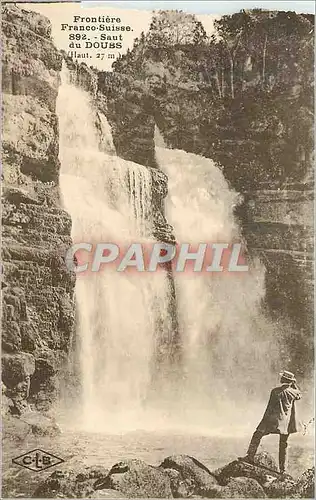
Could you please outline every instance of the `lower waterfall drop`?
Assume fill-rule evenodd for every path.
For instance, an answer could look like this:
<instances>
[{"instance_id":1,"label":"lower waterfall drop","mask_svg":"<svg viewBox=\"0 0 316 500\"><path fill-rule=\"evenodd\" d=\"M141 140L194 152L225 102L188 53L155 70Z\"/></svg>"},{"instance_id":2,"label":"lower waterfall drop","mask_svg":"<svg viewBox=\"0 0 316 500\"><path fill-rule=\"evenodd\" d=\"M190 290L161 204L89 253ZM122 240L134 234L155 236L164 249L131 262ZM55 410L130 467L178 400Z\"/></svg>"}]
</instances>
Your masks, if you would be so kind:
<instances>
[{"instance_id":1,"label":"lower waterfall drop","mask_svg":"<svg viewBox=\"0 0 316 500\"><path fill-rule=\"evenodd\" d=\"M225 421L229 422L229 412L240 410L241 422L243 412L249 411L251 420L254 414L253 407L261 399L256 388L264 379L267 384L274 382L271 366L276 356L277 348L275 339L260 310L260 304L265 294L264 279L264 268L259 261L250 263L249 271L240 273L191 273L181 272L175 273L175 282L178 310L179 332L182 340L185 387L183 394L183 417L192 422L199 420L204 425L222 425ZM202 243L225 243L240 242L240 230L234 216L234 209L241 201L240 196L229 187L221 170L209 159L180 150L167 149L160 134L156 130L156 158L160 167L168 176L168 193L166 201L166 218L173 227L177 242L195 245ZM253 399L249 405L249 393Z\"/></svg>"}]
</instances>

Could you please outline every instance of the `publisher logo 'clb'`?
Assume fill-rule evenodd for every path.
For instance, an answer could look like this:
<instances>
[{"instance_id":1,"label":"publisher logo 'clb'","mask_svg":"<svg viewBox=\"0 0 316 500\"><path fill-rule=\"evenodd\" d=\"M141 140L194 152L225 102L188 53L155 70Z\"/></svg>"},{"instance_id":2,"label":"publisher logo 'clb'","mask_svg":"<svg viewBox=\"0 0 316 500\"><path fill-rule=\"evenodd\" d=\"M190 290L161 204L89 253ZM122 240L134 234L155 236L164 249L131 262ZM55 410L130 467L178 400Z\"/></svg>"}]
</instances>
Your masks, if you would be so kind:
<instances>
[{"instance_id":1,"label":"publisher logo 'clb'","mask_svg":"<svg viewBox=\"0 0 316 500\"><path fill-rule=\"evenodd\" d=\"M17 457L11 460L13 463L33 471L38 472L45 470L51 467L59 464L64 462L64 460L54 455L44 451L40 449L35 449Z\"/></svg>"}]
</instances>

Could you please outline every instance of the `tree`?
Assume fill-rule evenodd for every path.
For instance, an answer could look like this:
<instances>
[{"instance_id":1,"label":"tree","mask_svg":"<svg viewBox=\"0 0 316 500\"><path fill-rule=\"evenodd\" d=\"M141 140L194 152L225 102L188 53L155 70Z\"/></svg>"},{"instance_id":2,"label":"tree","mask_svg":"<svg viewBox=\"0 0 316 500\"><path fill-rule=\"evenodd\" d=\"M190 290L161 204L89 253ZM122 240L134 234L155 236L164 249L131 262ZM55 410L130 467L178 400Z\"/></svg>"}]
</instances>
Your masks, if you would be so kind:
<instances>
[{"instance_id":1,"label":"tree","mask_svg":"<svg viewBox=\"0 0 316 500\"><path fill-rule=\"evenodd\" d=\"M230 73L230 80L231 98L235 98L235 74L234 76L235 68L235 62L237 54L243 42L243 38L247 38L252 31L253 23L249 12L244 10L240 13L236 13L231 16L225 15L220 19L215 21L214 25L220 40L226 48L229 61Z\"/></svg>"},{"instance_id":2,"label":"tree","mask_svg":"<svg viewBox=\"0 0 316 500\"><path fill-rule=\"evenodd\" d=\"M147 37L147 42L151 45L158 47L171 47L176 45L201 44L207 38L206 33L201 22L199 22L193 14L185 13L182 11L176 10L164 11L162 10L154 14Z\"/></svg>"},{"instance_id":3,"label":"tree","mask_svg":"<svg viewBox=\"0 0 316 500\"><path fill-rule=\"evenodd\" d=\"M204 43L207 39L207 35L205 30L201 22L199 21L197 21L194 28L193 33L193 41L194 45L198 45Z\"/></svg>"}]
</instances>

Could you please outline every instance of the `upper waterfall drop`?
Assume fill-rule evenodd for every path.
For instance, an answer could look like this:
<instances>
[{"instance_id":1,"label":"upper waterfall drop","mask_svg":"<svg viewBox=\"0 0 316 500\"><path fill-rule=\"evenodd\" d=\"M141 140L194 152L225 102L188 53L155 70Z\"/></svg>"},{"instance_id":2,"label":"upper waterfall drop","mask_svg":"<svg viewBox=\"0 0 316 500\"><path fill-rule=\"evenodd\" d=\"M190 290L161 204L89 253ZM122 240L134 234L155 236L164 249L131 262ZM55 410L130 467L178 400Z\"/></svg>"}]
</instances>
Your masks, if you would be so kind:
<instances>
[{"instance_id":1,"label":"upper waterfall drop","mask_svg":"<svg viewBox=\"0 0 316 500\"><path fill-rule=\"evenodd\" d=\"M98 120L98 122L100 130L100 150L105 153L111 155L116 155L116 152L112 137L111 128L105 115L99 111L96 113Z\"/></svg>"},{"instance_id":2,"label":"upper waterfall drop","mask_svg":"<svg viewBox=\"0 0 316 500\"><path fill-rule=\"evenodd\" d=\"M160 148L165 148L167 147L165 143L164 139L157 125L155 123L154 134L154 139L155 147Z\"/></svg>"}]
</instances>

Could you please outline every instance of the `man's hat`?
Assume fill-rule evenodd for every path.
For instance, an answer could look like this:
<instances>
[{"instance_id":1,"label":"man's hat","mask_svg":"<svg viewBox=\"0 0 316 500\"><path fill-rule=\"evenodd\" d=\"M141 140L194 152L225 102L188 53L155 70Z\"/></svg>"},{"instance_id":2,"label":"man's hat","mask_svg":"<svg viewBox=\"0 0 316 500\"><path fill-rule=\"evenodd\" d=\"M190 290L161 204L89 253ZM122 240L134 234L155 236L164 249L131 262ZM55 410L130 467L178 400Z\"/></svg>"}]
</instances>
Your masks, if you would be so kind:
<instances>
[{"instance_id":1,"label":"man's hat","mask_svg":"<svg viewBox=\"0 0 316 500\"><path fill-rule=\"evenodd\" d=\"M284 379L285 379L290 382L295 382L296 380L295 375L291 372L285 370L279 374Z\"/></svg>"}]
</instances>

